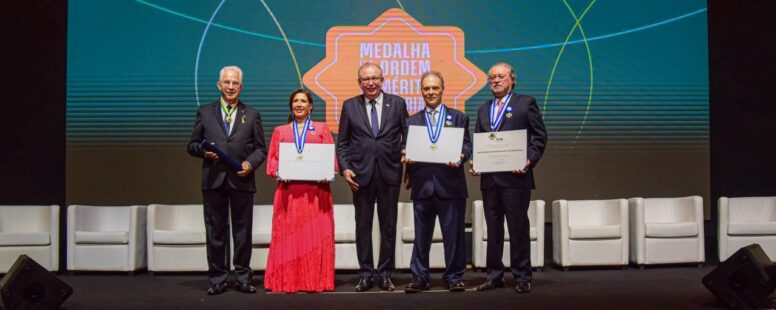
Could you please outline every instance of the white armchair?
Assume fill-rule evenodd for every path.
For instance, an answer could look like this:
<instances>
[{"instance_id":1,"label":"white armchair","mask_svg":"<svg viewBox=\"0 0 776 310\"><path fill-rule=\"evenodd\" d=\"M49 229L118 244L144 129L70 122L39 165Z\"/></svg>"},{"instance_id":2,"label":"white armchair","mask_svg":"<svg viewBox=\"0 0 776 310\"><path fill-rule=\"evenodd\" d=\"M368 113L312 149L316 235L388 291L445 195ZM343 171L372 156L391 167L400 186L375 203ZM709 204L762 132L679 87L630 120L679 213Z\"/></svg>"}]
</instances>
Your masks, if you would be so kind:
<instances>
[{"instance_id":1,"label":"white armchair","mask_svg":"<svg viewBox=\"0 0 776 310\"><path fill-rule=\"evenodd\" d=\"M530 202L528 211L528 215L530 224L530 248L531 266L535 268L542 268L544 265L544 243L545 203L543 200L535 200ZM473 243L473 266L477 268L486 268L487 250L487 224L484 217L484 206L482 200L477 200L473 202L473 209L474 215L472 226L473 231L472 235ZM504 227L505 234L502 261L505 267L510 267L510 239L508 230L505 220Z\"/></svg>"},{"instance_id":2,"label":"white armchair","mask_svg":"<svg viewBox=\"0 0 776 310\"><path fill-rule=\"evenodd\" d=\"M204 220L203 205L159 205L153 204L148 206L147 222L148 262L148 270L152 272L161 271L208 271L206 248L206 236Z\"/></svg>"},{"instance_id":3,"label":"white armchair","mask_svg":"<svg viewBox=\"0 0 776 310\"><path fill-rule=\"evenodd\" d=\"M655 264L686 263L701 263L705 262L704 237L703 202L701 196L692 196L677 198L629 198L630 236L630 261L638 265Z\"/></svg>"},{"instance_id":4,"label":"white armchair","mask_svg":"<svg viewBox=\"0 0 776 310\"><path fill-rule=\"evenodd\" d=\"M556 263L565 268L572 266L612 265L626 265L628 261L629 242L628 235L628 202L624 199L614 199L610 200L558 200L553 202L553 259Z\"/></svg>"},{"instance_id":5,"label":"white armchair","mask_svg":"<svg viewBox=\"0 0 776 310\"><path fill-rule=\"evenodd\" d=\"M409 269L411 260L415 236L414 225L414 212L413 203L404 203L400 202L398 205L397 222L397 234L395 252L395 267L398 269ZM442 241L442 234L438 217L436 217L429 258L429 268L444 268L445 264L444 249Z\"/></svg>"},{"instance_id":6,"label":"white armchair","mask_svg":"<svg viewBox=\"0 0 776 310\"><path fill-rule=\"evenodd\" d=\"M335 204L333 207L335 230L335 268L343 270L357 270L360 268L356 248L356 239L355 207L351 204ZM379 226L373 221L373 248L379 248L379 238L375 241L375 233L379 234Z\"/></svg>"},{"instance_id":7,"label":"white armchair","mask_svg":"<svg viewBox=\"0 0 776 310\"><path fill-rule=\"evenodd\" d=\"M0 273L6 273L20 255L25 254L50 271L59 271L59 206L55 205L47 206L16 206L0 206Z\"/></svg>"},{"instance_id":8,"label":"white armchair","mask_svg":"<svg viewBox=\"0 0 776 310\"><path fill-rule=\"evenodd\" d=\"M252 239L252 248L250 266L252 270L264 270L266 269L272 229L273 205L254 205L253 208ZM232 253L229 255L232 256L234 247L232 246ZM230 238L231 241L231 232L229 232Z\"/></svg>"},{"instance_id":9,"label":"white armchair","mask_svg":"<svg viewBox=\"0 0 776 310\"><path fill-rule=\"evenodd\" d=\"M719 214L718 228L719 232L719 258L721 262L725 260L742 247L755 243L759 244L769 257L776 257L776 196L768 197L741 197L735 198L721 197L718 202Z\"/></svg>"},{"instance_id":10,"label":"white armchair","mask_svg":"<svg viewBox=\"0 0 776 310\"><path fill-rule=\"evenodd\" d=\"M132 272L146 267L146 206L94 206L72 205L67 208L67 270L112 271L123 271Z\"/></svg>"}]
</instances>

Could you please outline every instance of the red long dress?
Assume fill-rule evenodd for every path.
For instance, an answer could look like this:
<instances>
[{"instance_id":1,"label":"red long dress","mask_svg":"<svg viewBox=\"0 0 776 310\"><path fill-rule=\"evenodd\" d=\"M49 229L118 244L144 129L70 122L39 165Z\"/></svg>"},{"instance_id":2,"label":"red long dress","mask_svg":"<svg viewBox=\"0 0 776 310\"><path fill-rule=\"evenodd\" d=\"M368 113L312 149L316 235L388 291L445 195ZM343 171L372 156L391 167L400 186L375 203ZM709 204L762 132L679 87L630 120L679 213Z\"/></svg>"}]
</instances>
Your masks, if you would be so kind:
<instances>
[{"instance_id":1,"label":"red long dress","mask_svg":"<svg viewBox=\"0 0 776 310\"><path fill-rule=\"evenodd\" d=\"M294 181L290 182L278 182L274 195L272 234L267 265L265 272L264 287L273 292L317 292L334 290L334 262L335 256L334 235L333 202L330 185L326 183ZM277 178L279 147L280 142L294 143L292 126L296 125L293 123L279 126L274 129L270 145L267 164L267 175ZM312 122L306 137L306 143L334 143L329 128L323 122Z\"/></svg>"}]
</instances>

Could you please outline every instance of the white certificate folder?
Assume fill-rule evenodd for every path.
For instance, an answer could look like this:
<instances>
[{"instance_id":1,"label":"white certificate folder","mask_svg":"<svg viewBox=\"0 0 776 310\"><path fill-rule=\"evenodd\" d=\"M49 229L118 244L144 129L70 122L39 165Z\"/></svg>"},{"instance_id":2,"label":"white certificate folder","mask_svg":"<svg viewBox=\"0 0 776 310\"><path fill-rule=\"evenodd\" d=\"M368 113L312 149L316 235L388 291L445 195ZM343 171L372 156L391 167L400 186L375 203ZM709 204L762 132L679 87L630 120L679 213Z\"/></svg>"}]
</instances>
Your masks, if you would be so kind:
<instances>
[{"instance_id":1,"label":"white certificate folder","mask_svg":"<svg viewBox=\"0 0 776 310\"><path fill-rule=\"evenodd\" d=\"M334 180L335 174L335 148L334 144L305 144L303 151L300 155L297 151L294 143L280 143L278 162L279 161L278 177L283 180L311 181L330 180Z\"/></svg>"},{"instance_id":2,"label":"white certificate folder","mask_svg":"<svg viewBox=\"0 0 776 310\"><path fill-rule=\"evenodd\" d=\"M426 126L409 126L406 148L406 158L416 162L439 163L457 162L461 160L460 156L462 151L464 128L448 127L442 127L442 132L436 144L432 146Z\"/></svg>"},{"instance_id":3,"label":"white certificate folder","mask_svg":"<svg viewBox=\"0 0 776 310\"><path fill-rule=\"evenodd\" d=\"M511 130L509 131L475 133L473 136L473 159L474 163L473 170L480 173L493 172L506 172L524 169L527 156L527 130Z\"/></svg>"}]
</instances>

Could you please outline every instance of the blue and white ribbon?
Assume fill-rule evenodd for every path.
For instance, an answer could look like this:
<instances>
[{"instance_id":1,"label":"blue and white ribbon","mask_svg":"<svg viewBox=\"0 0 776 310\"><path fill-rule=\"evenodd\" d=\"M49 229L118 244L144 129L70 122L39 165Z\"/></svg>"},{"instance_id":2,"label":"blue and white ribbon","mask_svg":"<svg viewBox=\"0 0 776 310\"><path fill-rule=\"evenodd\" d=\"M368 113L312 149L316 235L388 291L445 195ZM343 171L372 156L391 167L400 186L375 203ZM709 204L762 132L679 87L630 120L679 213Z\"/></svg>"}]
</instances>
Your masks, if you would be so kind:
<instances>
[{"instance_id":1,"label":"blue and white ribbon","mask_svg":"<svg viewBox=\"0 0 776 310\"><path fill-rule=\"evenodd\" d=\"M310 126L311 120L309 116L304 122L303 129L300 134L298 127L299 128L298 124L296 119L294 119L294 126L292 126L293 130L295 147L296 147L297 153L301 155L303 152L306 141L306 137L308 130L307 130Z\"/></svg>"},{"instance_id":2,"label":"blue and white ribbon","mask_svg":"<svg viewBox=\"0 0 776 310\"><path fill-rule=\"evenodd\" d=\"M429 109L426 110L426 124L428 136L432 144L432 148L437 143L440 137L444 122L446 113L446 109L444 105L441 105L440 110L440 114L437 120L436 126L432 126L432 117Z\"/></svg>"},{"instance_id":3,"label":"blue and white ribbon","mask_svg":"<svg viewBox=\"0 0 776 310\"><path fill-rule=\"evenodd\" d=\"M498 99L493 99L490 109L490 121L491 131L495 132L499 128L503 121L505 115L507 111L507 105L512 95L512 92L503 98L503 106L496 115L496 109L498 105Z\"/></svg>"}]
</instances>

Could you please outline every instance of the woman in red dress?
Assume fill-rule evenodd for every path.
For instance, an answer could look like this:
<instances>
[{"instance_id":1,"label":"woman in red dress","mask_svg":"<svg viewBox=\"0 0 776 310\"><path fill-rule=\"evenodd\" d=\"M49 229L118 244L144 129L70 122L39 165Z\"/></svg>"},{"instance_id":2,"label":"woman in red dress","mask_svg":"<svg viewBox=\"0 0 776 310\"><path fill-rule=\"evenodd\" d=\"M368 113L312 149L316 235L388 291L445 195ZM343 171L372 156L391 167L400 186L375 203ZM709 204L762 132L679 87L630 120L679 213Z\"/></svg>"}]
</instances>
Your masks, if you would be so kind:
<instances>
[{"instance_id":1,"label":"woman in red dress","mask_svg":"<svg viewBox=\"0 0 776 310\"><path fill-rule=\"evenodd\" d=\"M333 202L329 181L297 181L279 180L274 196L272 235L264 281L264 288L273 292L317 292L334 290L334 260L335 256L334 237ZM322 122L314 122L309 120L313 105L312 93L304 89L298 89L290 95L289 104L292 116L288 124L275 127L270 144L267 166L267 173L270 177L278 178L278 160L280 143L295 143L295 137L303 137L304 142L334 144L330 129Z\"/></svg>"}]
</instances>

